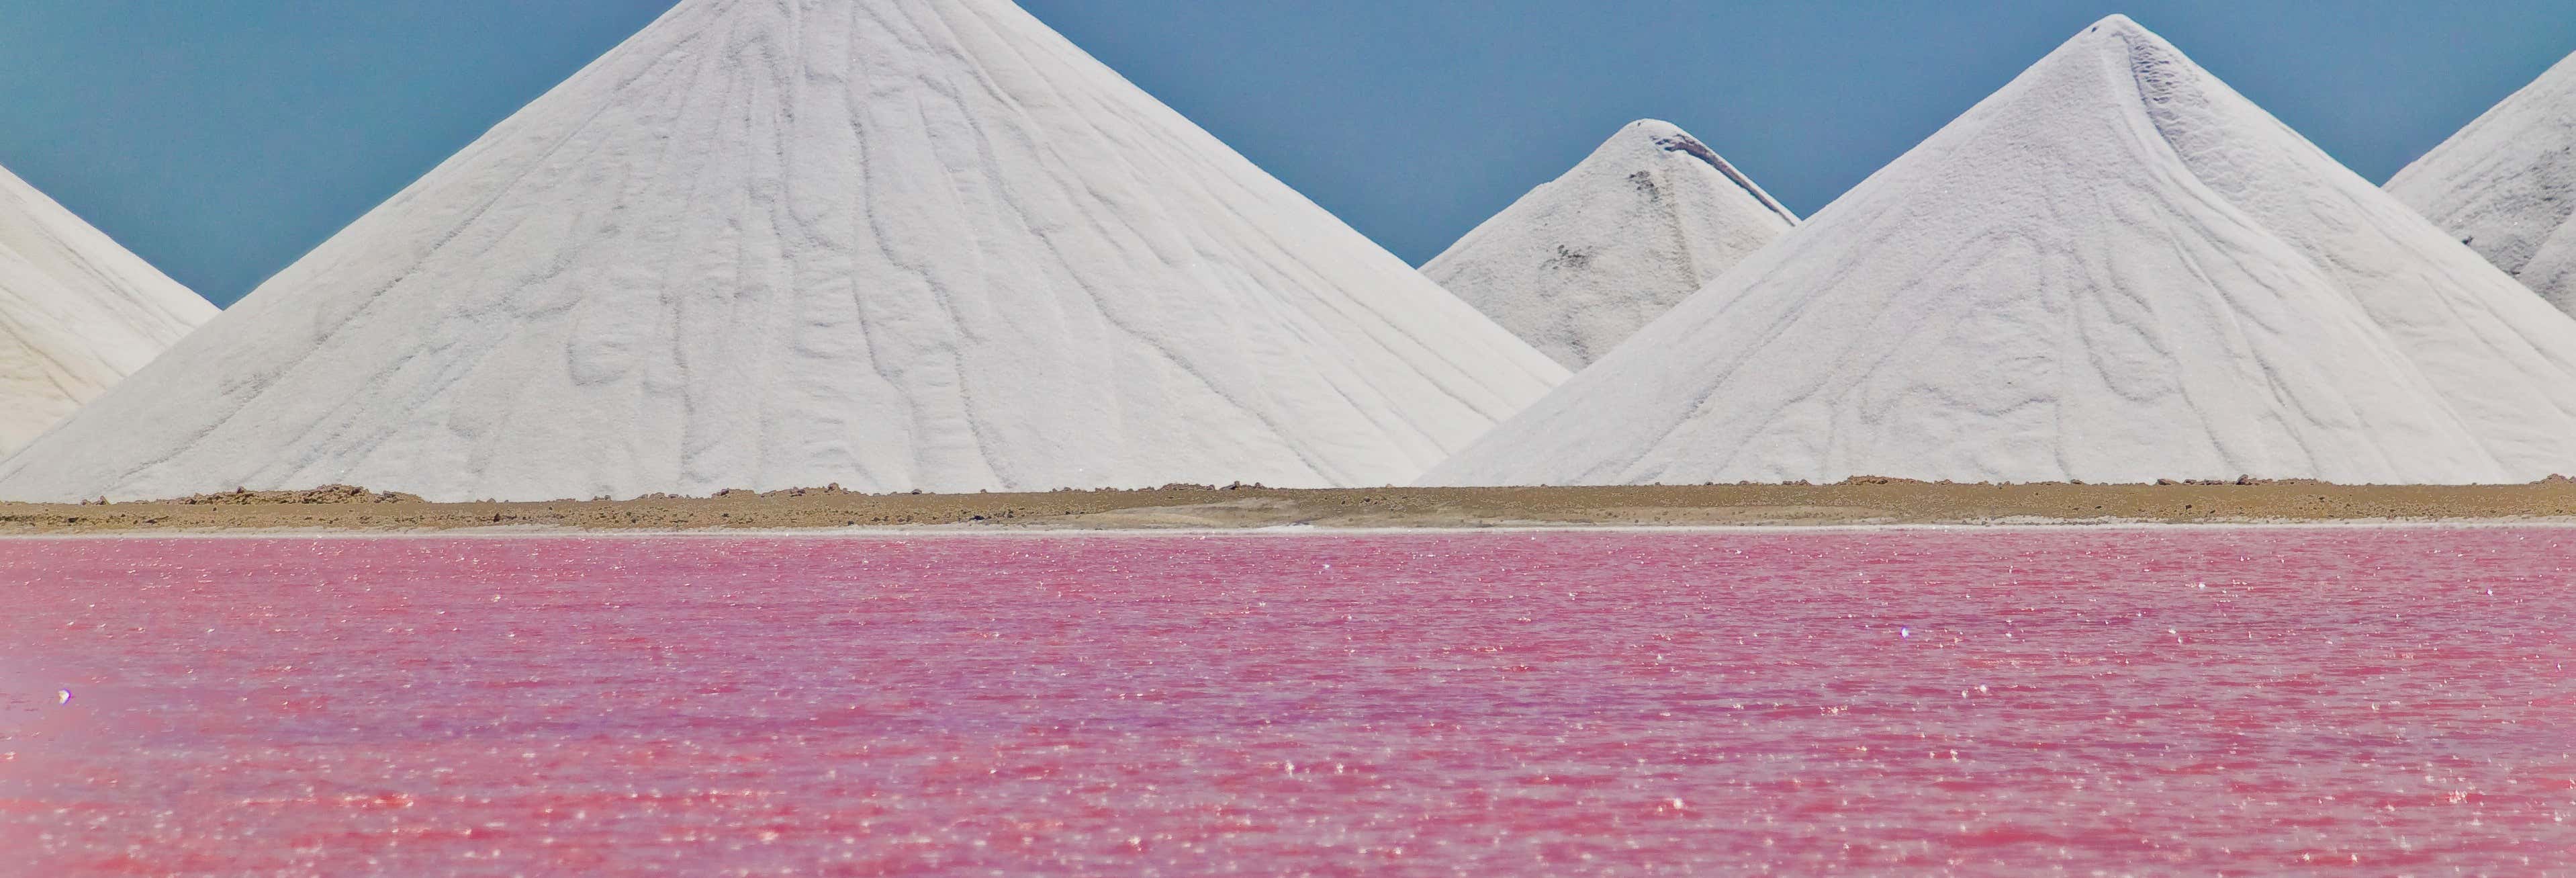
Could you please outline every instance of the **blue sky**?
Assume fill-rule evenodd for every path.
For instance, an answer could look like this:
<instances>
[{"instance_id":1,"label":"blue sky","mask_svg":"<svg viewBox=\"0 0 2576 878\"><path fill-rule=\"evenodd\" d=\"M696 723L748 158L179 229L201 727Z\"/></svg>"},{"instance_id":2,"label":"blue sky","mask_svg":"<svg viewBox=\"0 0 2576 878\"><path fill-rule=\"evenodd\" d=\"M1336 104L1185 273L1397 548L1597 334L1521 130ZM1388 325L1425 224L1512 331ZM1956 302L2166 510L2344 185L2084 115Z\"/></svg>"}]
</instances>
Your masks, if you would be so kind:
<instances>
[{"instance_id":1,"label":"blue sky","mask_svg":"<svg viewBox=\"0 0 2576 878\"><path fill-rule=\"evenodd\" d=\"M2117 10L2139 19L2364 175L2378 181L2576 48L2576 7L2563 0L2480 0L2472 5L2390 0L2236 0L1928 2L1589 0L1024 0L1024 5L1079 44L1403 257L1418 264L1533 185L1555 176L1629 119L1660 116L1697 133L1801 213L1812 212L1928 134L2090 21ZM215 302L227 304L670 6L670 0L0 0L0 162Z\"/></svg>"}]
</instances>

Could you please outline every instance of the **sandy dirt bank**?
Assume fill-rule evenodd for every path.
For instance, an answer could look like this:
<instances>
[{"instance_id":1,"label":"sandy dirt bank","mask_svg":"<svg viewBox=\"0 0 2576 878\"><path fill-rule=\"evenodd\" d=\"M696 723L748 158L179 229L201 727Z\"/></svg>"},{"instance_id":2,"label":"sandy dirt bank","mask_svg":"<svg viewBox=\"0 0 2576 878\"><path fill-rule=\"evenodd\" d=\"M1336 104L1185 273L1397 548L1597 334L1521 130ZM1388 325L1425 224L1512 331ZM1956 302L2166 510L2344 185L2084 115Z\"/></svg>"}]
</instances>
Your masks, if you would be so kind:
<instances>
[{"instance_id":1,"label":"sandy dirt bank","mask_svg":"<svg viewBox=\"0 0 2576 878\"><path fill-rule=\"evenodd\" d=\"M1830 485L1772 485L1302 490L1176 486L1152 490L950 495L869 495L822 489L692 498L506 503L436 503L348 488L210 495L180 500L89 505L0 503L0 534L264 531L399 531L472 529L629 530L817 529L931 527L974 530L1250 528L1299 525L1333 528L1556 526L1822 526L1876 524L2016 524L2060 522L2226 523L2397 521L2576 521L2576 481L2555 479L2527 485L2453 486L2347 486L2306 483L2110 485L2052 484L1995 485L1863 480Z\"/></svg>"}]
</instances>

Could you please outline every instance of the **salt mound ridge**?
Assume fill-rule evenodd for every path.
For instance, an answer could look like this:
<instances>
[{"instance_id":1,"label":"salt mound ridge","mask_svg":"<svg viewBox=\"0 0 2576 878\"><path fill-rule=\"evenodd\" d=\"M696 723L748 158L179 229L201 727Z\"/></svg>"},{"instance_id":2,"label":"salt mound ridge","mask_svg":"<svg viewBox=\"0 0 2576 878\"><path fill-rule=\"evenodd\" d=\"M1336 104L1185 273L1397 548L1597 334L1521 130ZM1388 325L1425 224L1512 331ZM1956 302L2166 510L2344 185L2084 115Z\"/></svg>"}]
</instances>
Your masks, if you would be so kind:
<instances>
[{"instance_id":1,"label":"salt mound ridge","mask_svg":"<svg viewBox=\"0 0 2576 878\"><path fill-rule=\"evenodd\" d=\"M2385 188L2562 310L2576 312L2576 210L2576 56L2570 56L2390 179Z\"/></svg>"},{"instance_id":2,"label":"salt mound ridge","mask_svg":"<svg viewBox=\"0 0 2576 878\"><path fill-rule=\"evenodd\" d=\"M1255 481L1288 487L1404 483L1562 380L1564 370L1004 0L688 0L304 258L50 437L0 467L0 497L23 500L165 496L348 483L448 500L693 494L836 483L862 491L972 491Z\"/></svg>"},{"instance_id":3,"label":"salt mound ridge","mask_svg":"<svg viewBox=\"0 0 2576 878\"><path fill-rule=\"evenodd\" d=\"M2529 480L2576 463L2576 325L2124 17L2097 23L1775 244L1732 269L1596 364L1426 477L1432 485L1834 480L1861 474L1974 481L2142 481L2156 478L2309 477L2344 482L2452 483Z\"/></svg>"},{"instance_id":4,"label":"salt mound ridge","mask_svg":"<svg viewBox=\"0 0 2576 878\"><path fill-rule=\"evenodd\" d=\"M1423 272L1568 368L1582 369L1692 292L1794 226L1798 218L1702 142L1667 122L1645 120L1629 124L1564 176L1536 188L1476 228L1423 268Z\"/></svg>"},{"instance_id":5,"label":"salt mound ridge","mask_svg":"<svg viewBox=\"0 0 2576 878\"><path fill-rule=\"evenodd\" d=\"M0 457L20 448L87 402L143 367L188 332L216 315L215 307L118 244L7 170L0 168Z\"/></svg>"}]
</instances>

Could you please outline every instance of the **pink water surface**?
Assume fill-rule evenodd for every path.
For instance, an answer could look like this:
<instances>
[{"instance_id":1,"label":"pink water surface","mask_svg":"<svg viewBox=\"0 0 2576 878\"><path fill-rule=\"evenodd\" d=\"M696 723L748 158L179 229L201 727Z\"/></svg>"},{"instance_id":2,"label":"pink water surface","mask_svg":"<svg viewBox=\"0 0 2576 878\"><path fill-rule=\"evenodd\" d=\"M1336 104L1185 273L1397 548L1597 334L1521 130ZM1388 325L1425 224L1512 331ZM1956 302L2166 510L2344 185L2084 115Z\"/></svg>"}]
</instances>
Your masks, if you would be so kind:
<instances>
[{"instance_id":1,"label":"pink water surface","mask_svg":"<svg viewBox=\"0 0 2576 878\"><path fill-rule=\"evenodd\" d=\"M1219 537L0 540L0 852L0 873L27 874L1472 874L1662 873L2576 874L2575 530L2322 529L1463 534Z\"/></svg>"}]
</instances>

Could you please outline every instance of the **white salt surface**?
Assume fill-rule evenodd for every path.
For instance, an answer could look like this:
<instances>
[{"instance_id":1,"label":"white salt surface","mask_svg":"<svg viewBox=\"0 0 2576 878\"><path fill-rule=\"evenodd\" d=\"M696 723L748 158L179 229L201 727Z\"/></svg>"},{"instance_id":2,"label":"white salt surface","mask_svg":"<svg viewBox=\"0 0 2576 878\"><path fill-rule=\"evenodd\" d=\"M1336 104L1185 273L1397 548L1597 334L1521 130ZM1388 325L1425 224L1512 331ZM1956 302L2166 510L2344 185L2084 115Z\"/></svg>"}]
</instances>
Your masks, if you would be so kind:
<instances>
[{"instance_id":1,"label":"white salt surface","mask_svg":"<svg viewBox=\"0 0 2576 878\"><path fill-rule=\"evenodd\" d=\"M145 497L344 482L444 499L590 497L840 484L851 489L961 491L1256 481L1291 487L1405 483L1565 377L1553 362L1003 0L689 0L307 256L115 392L0 469L0 498Z\"/></svg>"},{"instance_id":2,"label":"white salt surface","mask_svg":"<svg viewBox=\"0 0 2576 878\"><path fill-rule=\"evenodd\" d=\"M2344 482L2447 483L2526 480L2576 467L2576 324L2125 18L2101 21L1775 244L1737 266L1551 395L1429 474L1425 484L1597 484L1842 478L1868 474L1931 479L2140 481L2157 478L2315 477Z\"/></svg>"},{"instance_id":3,"label":"white salt surface","mask_svg":"<svg viewBox=\"0 0 2576 878\"><path fill-rule=\"evenodd\" d=\"M153 359L188 332L216 315L215 307L130 252L10 172L0 168L0 457L16 450Z\"/></svg>"},{"instance_id":4,"label":"white salt surface","mask_svg":"<svg viewBox=\"0 0 2576 878\"><path fill-rule=\"evenodd\" d=\"M1424 267L1422 272L1572 370L1583 368L1725 270L1795 226L1797 218L1704 143L1669 123L1646 119L1629 124L1565 175L1533 190L1478 227Z\"/></svg>"},{"instance_id":5,"label":"white salt surface","mask_svg":"<svg viewBox=\"0 0 2576 878\"><path fill-rule=\"evenodd\" d=\"M2395 176L2386 186L2389 192L2459 238L2562 310L2576 311L2576 230L2571 230L2570 217L2576 217L2576 56L2562 61Z\"/></svg>"}]
</instances>

